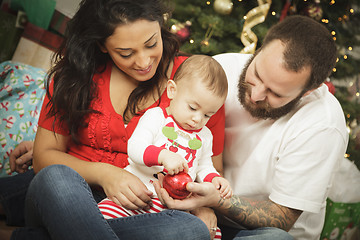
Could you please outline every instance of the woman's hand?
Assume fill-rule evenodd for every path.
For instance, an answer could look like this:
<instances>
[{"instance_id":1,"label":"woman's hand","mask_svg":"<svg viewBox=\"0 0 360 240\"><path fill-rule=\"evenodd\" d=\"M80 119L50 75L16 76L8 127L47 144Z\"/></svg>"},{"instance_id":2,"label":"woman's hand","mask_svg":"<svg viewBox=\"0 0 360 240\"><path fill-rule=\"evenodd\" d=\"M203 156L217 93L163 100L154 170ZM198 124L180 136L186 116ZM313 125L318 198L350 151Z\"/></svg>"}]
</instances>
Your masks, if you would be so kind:
<instances>
[{"instance_id":1,"label":"woman's hand","mask_svg":"<svg viewBox=\"0 0 360 240\"><path fill-rule=\"evenodd\" d=\"M34 165L33 165L35 173L50 165L57 164L61 164L69 166L81 175L89 185L101 186L104 190L107 197L117 204L129 209L138 209L147 207L151 201L150 197L153 193L147 189L140 179L122 168L107 163L97 162L89 162L80 159L67 153L67 147L70 140L70 136L66 136L59 134L55 134L52 131L39 127L37 133L35 140L34 153Z\"/></svg>"},{"instance_id":2,"label":"woman's hand","mask_svg":"<svg viewBox=\"0 0 360 240\"><path fill-rule=\"evenodd\" d=\"M34 145L33 141L23 141L17 146L15 148L10 154L9 159L9 161L11 172L14 172L23 173L27 171L30 165L32 165L33 153L33 145Z\"/></svg>"},{"instance_id":3,"label":"woman's hand","mask_svg":"<svg viewBox=\"0 0 360 240\"><path fill-rule=\"evenodd\" d=\"M213 240L216 234L217 222L217 218L214 212L211 208L203 207L193 210L189 212L202 220L207 226L209 230L211 238Z\"/></svg>"},{"instance_id":4,"label":"woman's hand","mask_svg":"<svg viewBox=\"0 0 360 240\"><path fill-rule=\"evenodd\" d=\"M144 209L148 208L151 203L151 197L153 193L147 189L145 185L139 178L127 171L118 167L108 164L107 163L104 167L102 176L100 180L100 184L103 188L107 197L115 203L128 209L134 210L137 209Z\"/></svg>"}]
</instances>

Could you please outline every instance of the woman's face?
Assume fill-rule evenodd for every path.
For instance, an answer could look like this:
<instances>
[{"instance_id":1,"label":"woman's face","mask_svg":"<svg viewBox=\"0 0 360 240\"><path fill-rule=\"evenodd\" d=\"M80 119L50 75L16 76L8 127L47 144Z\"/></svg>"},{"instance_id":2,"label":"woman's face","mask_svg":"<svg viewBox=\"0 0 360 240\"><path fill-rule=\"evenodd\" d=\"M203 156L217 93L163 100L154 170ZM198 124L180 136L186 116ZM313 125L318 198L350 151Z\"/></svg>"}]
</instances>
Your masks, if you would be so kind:
<instances>
[{"instance_id":1,"label":"woman's face","mask_svg":"<svg viewBox=\"0 0 360 240\"><path fill-rule=\"evenodd\" d=\"M115 65L123 72L137 81L146 81L153 77L161 59L163 51L163 46L161 34L161 27L157 21L139 20L128 24L119 25L111 36L106 39L105 44L101 48L102 51L109 54Z\"/></svg>"}]
</instances>

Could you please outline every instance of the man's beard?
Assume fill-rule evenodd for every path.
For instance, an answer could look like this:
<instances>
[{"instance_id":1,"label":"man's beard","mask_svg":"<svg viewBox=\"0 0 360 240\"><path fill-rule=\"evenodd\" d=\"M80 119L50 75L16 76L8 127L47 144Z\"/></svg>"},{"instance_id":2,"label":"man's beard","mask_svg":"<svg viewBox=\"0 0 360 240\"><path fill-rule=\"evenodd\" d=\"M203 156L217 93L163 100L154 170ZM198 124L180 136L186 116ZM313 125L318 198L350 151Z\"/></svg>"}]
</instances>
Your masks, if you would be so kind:
<instances>
[{"instance_id":1,"label":"man's beard","mask_svg":"<svg viewBox=\"0 0 360 240\"><path fill-rule=\"evenodd\" d=\"M246 72L255 55L251 57L245 66L239 79L238 88L238 98L240 102L243 106L254 118L265 119L271 119L275 120L287 114L294 109L297 104L302 96L304 92L303 90L295 99L283 106L278 108L274 108L269 105L266 101L259 101L253 104L249 99L251 95L251 86L245 80Z\"/></svg>"}]
</instances>

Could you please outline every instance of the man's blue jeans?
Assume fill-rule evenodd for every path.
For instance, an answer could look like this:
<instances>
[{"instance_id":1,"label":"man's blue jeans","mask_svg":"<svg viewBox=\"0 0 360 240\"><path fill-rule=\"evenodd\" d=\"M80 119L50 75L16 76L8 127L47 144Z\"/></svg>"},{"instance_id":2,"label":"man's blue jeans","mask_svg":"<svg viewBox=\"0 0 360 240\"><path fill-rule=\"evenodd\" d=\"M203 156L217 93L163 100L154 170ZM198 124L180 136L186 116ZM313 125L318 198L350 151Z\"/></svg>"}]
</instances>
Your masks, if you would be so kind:
<instances>
[{"instance_id":1,"label":"man's blue jeans","mask_svg":"<svg viewBox=\"0 0 360 240\"><path fill-rule=\"evenodd\" d=\"M93 195L92 190L83 178L76 172L70 168L62 165L52 165L42 170L35 176L30 185L27 194L25 208L25 222L27 227L18 230L13 234L12 239L57 239L61 240L72 239L80 240L99 239L103 240L122 239L209 239L209 232L205 224L198 218L185 212L174 210L167 210L160 213L152 214L147 214L124 218L105 220L97 207L97 202L103 198L99 192Z\"/></svg>"},{"instance_id":2,"label":"man's blue jeans","mask_svg":"<svg viewBox=\"0 0 360 240\"><path fill-rule=\"evenodd\" d=\"M218 226L221 228L222 234L222 240L293 240L294 238L287 232L283 230L277 228L267 227L250 230L242 230L230 227L223 225Z\"/></svg>"},{"instance_id":3,"label":"man's blue jeans","mask_svg":"<svg viewBox=\"0 0 360 240\"><path fill-rule=\"evenodd\" d=\"M265 227L266 228L262 228L251 230L242 230L235 236L234 240L261 240L259 239L266 240L293 240L294 238L289 234L287 232L277 228Z\"/></svg>"}]
</instances>

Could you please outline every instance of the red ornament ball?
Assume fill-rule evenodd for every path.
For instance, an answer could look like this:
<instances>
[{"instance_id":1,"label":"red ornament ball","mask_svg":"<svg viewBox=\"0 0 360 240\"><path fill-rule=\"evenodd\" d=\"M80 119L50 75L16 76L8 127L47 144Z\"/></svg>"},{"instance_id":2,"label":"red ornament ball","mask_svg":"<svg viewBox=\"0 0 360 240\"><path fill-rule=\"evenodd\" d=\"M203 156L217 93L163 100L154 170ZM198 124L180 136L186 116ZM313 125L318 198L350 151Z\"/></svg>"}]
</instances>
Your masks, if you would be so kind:
<instances>
[{"instance_id":1,"label":"red ornament ball","mask_svg":"<svg viewBox=\"0 0 360 240\"><path fill-rule=\"evenodd\" d=\"M190 192L186 190L186 186L188 182L192 182L192 177L191 179L190 175L185 172L180 172L180 173L173 175L168 174L164 176L163 183L163 188L165 188L171 197L175 199L183 199L189 196Z\"/></svg>"},{"instance_id":2,"label":"red ornament ball","mask_svg":"<svg viewBox=\"0 0 360 240\"><path fill-rule=\"evenodd\" d=\"M176 34L179 38L181 41L185 41L188 37L189 39L190 34L190 30L189 27L185 27L176 32Z\"/></svg>"},{"instance_id":3,"label":"red ornament ball","mask_svg":"<svg viewBox=\"0 0 360 240\"><path fill-rule=\"evenodd\" d=\"M170 31L176 35L179 39L182 42L186 41L190 36L190 27L192 24L189 20L184 23L177 23L171 26L171 27Z\"/></svg>"}]
</instances>

